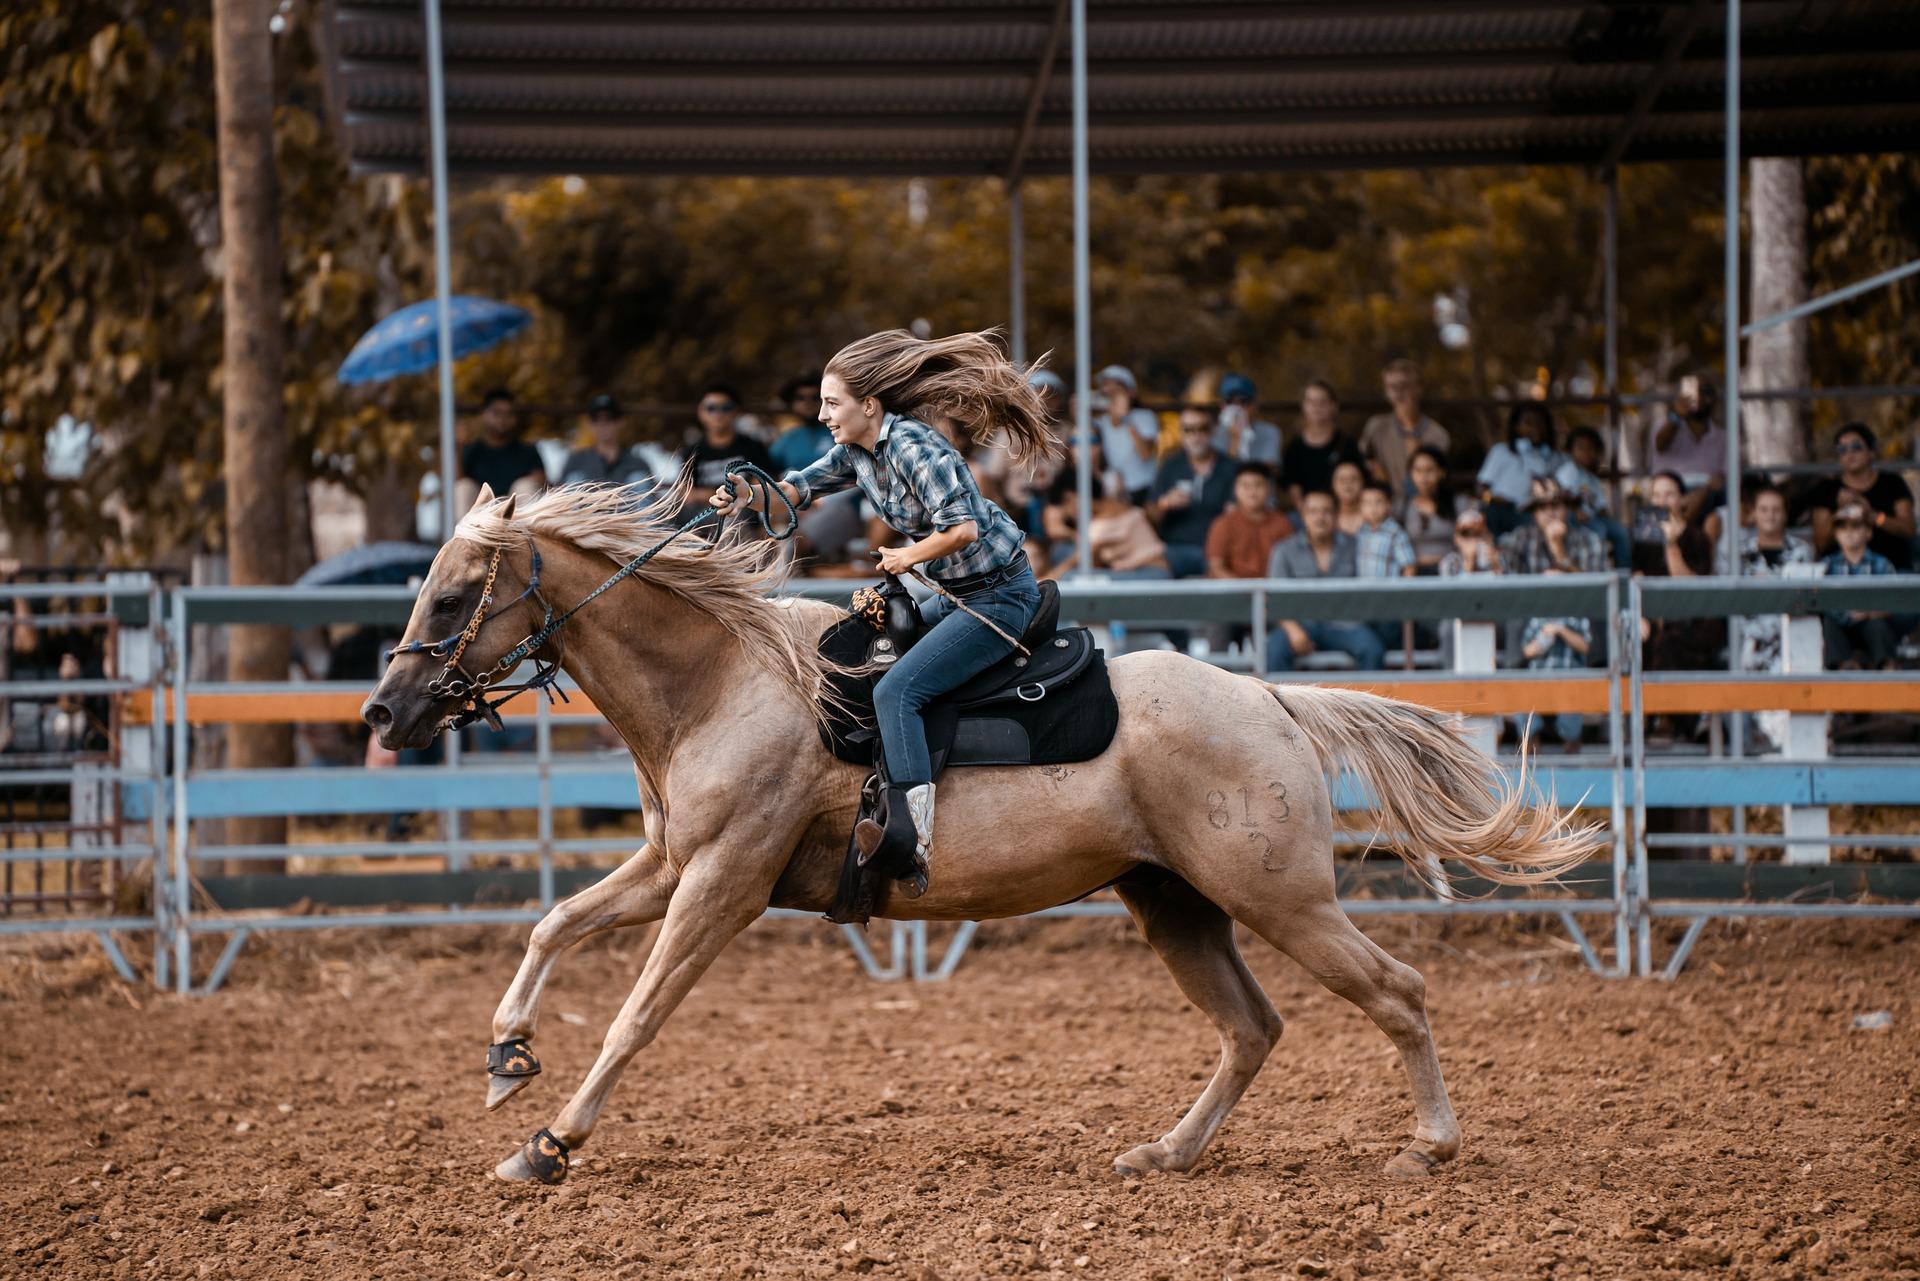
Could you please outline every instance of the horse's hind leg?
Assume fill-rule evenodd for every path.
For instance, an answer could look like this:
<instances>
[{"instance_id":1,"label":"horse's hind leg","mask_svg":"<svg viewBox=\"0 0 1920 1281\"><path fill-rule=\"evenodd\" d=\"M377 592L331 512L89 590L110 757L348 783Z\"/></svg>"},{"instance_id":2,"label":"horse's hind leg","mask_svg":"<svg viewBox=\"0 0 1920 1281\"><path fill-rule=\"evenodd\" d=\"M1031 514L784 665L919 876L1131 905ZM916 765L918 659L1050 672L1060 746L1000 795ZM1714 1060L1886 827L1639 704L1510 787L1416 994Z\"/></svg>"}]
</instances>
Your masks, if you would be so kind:
<instances>
[{"instance_id":1,"label":"horse's hind leg","mask_svg":"<svg viewBox=\"0 0 1920 1281\"><path fill-rule=\"evenodd\" d=\"M521 965L493 1018L492 1033L494 1044L530 1039L535 1031L541 992L561 954L593 934L607 930L658 920L666 913L675 878L658 853L658 844L644 847L602 880L561 901L534 927ZM486 1106L491 1111L530 1082L532 1076L491 1076Z\"/></svg>"},{"instance_id":2,"label":"horse's hind leg","mask_svg":"<svg viewBox=\"0 0 1920 1281\"><path fill-rule=\"evenodd\" d=\"M1115 1169L1125 1177L1157 1170L1185 1171L1194 1165L1258 1071L1282 1032L1282 1021L1245 966L1234 943L1232 919L1182 880L1145 872L1122 880L1115 887L1148 941L1166 965L1184 994L1215 1025L1221 1040L1221 1060L1209 1084L1178 1124L1158 1141L1134 1148L1116 1159Z\"/></svg>"},{"instance_id":3,"label":"horse's hind leg","mask_svg":"<svg viewBox=\"0 0 1920 1281\"><path fill-rule=\"evenodd\" d=\"M1298 962L1329 990L1355 1004L1388 1036L1399 1052L1416 1104L1415 1140L1388 1164L1389 1172L1407 1176L1424 1175L1459 1152L1460 1131L1448 1096L1426 1015L1424 981L1417 971L1385 953L1354 925L1331 897L1323 903L1272 921L1242 919L1271 943Z\"/></svg>"}]
</instances>

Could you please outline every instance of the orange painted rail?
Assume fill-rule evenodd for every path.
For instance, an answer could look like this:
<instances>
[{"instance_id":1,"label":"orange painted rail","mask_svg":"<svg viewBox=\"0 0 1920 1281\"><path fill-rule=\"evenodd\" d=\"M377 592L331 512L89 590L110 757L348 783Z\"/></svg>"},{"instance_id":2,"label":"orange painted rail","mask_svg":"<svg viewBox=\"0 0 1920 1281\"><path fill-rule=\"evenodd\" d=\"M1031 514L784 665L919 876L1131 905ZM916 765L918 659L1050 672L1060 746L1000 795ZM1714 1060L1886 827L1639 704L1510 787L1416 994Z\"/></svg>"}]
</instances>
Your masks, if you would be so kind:
<instances>
[{"instance_id":1,"label":"orange painted rail","mask_svg":"<svg viewBox=\"0 0 1920 1281\"><path fill-rule=\"evenodd\" d=\"M1642 686L1647 714L1781 710L1809 713L1874 712L1920 712L1920 681L1908 675L1879 680L1816 676L1793 680L1650 680ZM1409 681L1370 675L1327 680L1316 683L1359 689L1439 709L1476 716L1518 712L1607 714L1606 677L1578 679L1460 677ZM364 694L335 689L268 694L207 692L193 695L186 706L190 725L357 722ZM140 725L150 719L151 699L143 695L127 697L123 711L128 722ZM502 710L509 719L531 719L536 711L531 695ZM585 694L574 691L565 711L592 715L598 711ZM1623 679L1620 694L1623 711L1629 706L1627 684ZM165 691L166 715L172 716L172 691Z\"/></svg>"}]
</instances>

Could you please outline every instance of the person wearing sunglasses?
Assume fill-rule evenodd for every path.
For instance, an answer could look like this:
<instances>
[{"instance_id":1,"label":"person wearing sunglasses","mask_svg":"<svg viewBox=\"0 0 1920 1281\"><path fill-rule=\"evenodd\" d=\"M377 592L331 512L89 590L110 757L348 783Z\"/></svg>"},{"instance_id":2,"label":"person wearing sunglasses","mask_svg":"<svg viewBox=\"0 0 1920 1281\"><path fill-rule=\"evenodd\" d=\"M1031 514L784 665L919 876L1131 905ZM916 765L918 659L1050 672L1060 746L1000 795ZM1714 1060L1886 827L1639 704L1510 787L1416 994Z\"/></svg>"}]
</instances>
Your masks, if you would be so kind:
<instances>
[{"instance_id":1,"label":"person wearing sunglasses","mask_svg":"<svg viewBox=\"0 0 1920 1281\"><path fill-rule=\"evenodd\" d=\"M697 402L698 432L690 432L688 442L679 455L682 474L691 476L694 494L708 494L724 485L728 467L737 462L752 464L771 474L775 469L775 464L765 445L739 431L740 396L729 384L715 382L706 386Z\"/></svg>"},{"instance_id":2,"label":"person wearing sunglasses","mask_svg":"<svg viewBox=\"0 0 1920 1281\"><path fill-rule=\"evenodd\" d=\"M1913 568L1914 503L1904 481L1876 466L1876 442L1873 432L1864 422L1851 422L1842 427L1836 436L1835 457L1842 469L1841 475L1825 480L1810 496L1808 515L1817 552L1832 553L1839 547L1835 531L1835 513L1844 506L1859 504L1864 506L1871 535L1869 546L1902 573Z\"/></svg>"}]
</instances>

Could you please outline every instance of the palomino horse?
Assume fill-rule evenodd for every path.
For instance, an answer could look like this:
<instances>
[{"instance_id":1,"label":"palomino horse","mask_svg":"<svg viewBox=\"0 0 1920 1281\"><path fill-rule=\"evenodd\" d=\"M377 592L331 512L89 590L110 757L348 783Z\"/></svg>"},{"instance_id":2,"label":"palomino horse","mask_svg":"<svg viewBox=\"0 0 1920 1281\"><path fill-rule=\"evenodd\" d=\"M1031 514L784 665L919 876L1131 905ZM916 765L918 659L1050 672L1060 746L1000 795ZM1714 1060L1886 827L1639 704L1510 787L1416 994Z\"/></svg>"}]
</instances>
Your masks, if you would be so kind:
<instances>
[{"instance_id":1,"label":"palomino horse","mask_svg":"<svg viewBox=\"0 0 1920 1281\"><path fill-rule=\"evenodd\" d=\"M1222 1046L1217 1072L1171 1131L1116 1158L1122 1175L1192 1168L1275 1044L1283 1023L1236 950L1233 923L1243 924L1367 1014L1396 1046L1413 1091L1415 1135L1387 1168L1418 1176L1457 1154L1460 1136L1425 1015L1423 978L1362 935L1337 904L1328 772L1346 766L1368 786L1380 828L1428 849L1409 863L1444 893L1443 857L1500 882L1543 882L1590 856L1599 839L1550 807L1529 808L1523 793L1433 711L1361 692L1265 683L1171 652L1138 652L1114 659L1109 671L1121 712L1117 736L1102 756L1067 769L980 767L953 770L941 784L929 893L884 909L898 919L975 920L1026 914L1113 887L1184 993L1216 1026ZM597 932L664 919L656 943L584 1082L548 1126L496 1169L504 1179L559 1181L569 1151L588 1140L620 1075L728 943L772 905L824 911L834 895L863 772L831 757L816 734L815 700L824 675L815 640L840 612L828 604L767 596L782 578L775 544L756 538L678 539L607 590L569 630L552 622L672 531L681 493L639 506L615 488L561 487L529 502L483 493L434 562L408 624L407 639L362 711L387 747L425 746L466 700L448 672L486 672L531 639L587 693L632 751L648 843L604 880L560 903L533 929L525 958L493 1018L492 1035L525 1070L544 984L562 952ZM527 1083L527 1076L494 1075L487 1105L494 1108Z\"/></svg>"}]
</instances>

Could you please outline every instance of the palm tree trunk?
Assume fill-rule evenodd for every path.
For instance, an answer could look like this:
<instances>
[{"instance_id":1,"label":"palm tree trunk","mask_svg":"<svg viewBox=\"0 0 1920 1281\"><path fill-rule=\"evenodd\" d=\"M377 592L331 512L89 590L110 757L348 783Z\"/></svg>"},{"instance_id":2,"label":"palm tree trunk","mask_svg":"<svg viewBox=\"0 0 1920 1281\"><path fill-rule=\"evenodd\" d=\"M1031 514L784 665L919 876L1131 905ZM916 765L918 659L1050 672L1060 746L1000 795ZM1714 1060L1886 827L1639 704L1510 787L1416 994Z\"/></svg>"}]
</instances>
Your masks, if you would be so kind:
<instances>
[{"instance_id":1,"label":"palm tree trunk","mask_svg":"<svg viewBox=\"0 0 1920 1281\"><path fill-rule=\"evenodd\" d=\"M1756 321L1807 300L1807 215L1801 159L1796 158L1755 158L1749 161L1751 235L1751 315ZM1805 462L1809 453L1799 401L1747 401L1742 414L1747 436L1746 458L1759 465L1782 465ZM1746 384L1749 389L1805 388L1810 380L1806 321L1801 319L1760 332L1749 341Z\"/></svg>"}]
</instances>

